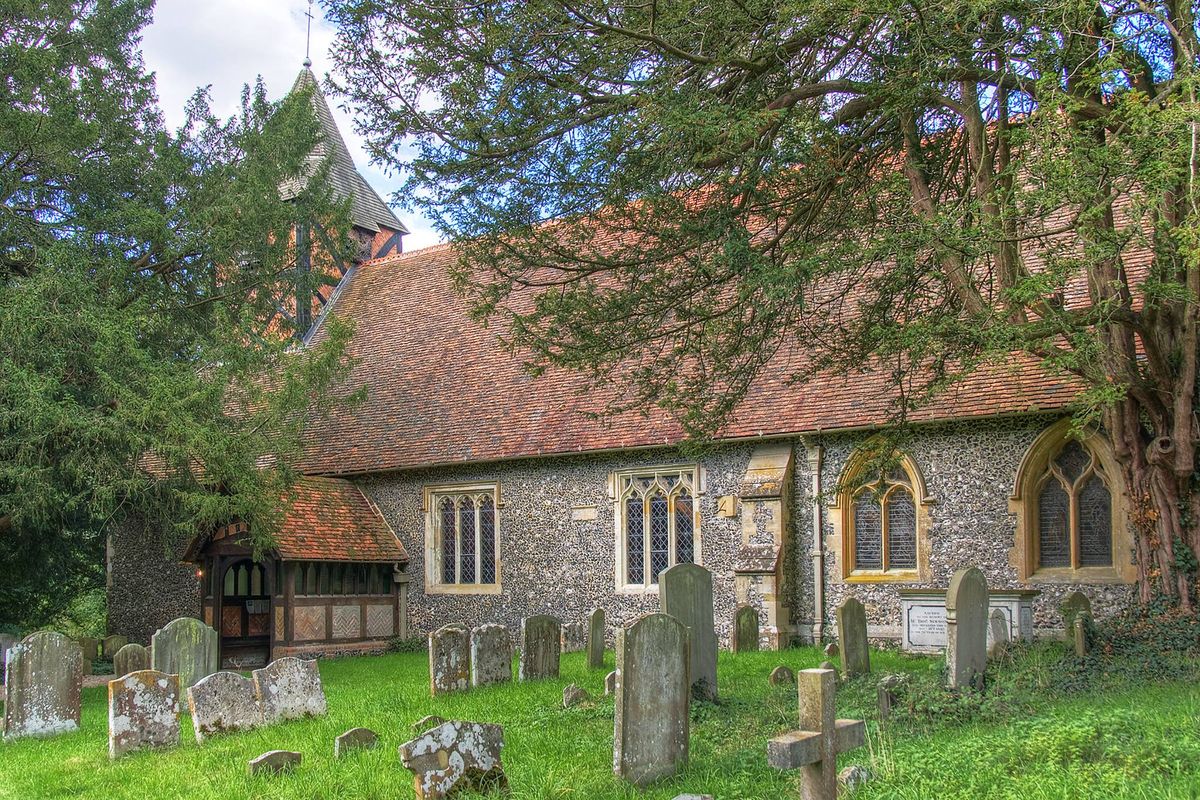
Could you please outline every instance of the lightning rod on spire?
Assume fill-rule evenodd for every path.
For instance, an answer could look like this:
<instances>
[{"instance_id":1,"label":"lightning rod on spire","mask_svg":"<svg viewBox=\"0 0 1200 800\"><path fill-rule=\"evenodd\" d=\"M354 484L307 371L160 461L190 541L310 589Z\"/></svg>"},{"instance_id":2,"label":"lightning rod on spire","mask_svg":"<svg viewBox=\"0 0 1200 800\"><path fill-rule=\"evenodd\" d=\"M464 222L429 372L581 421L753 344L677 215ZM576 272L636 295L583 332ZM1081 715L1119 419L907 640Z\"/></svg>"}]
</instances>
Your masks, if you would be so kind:
<instances>
[{"instance_id":1,"label":"lightning rod on spire","mask_svg":"<svg viewBox=\"0 0 1200 800\"><path fill-rule=\"evenodd\" d=\"M312 61L310 57L311 27L313 17L312 10L312 4L313 0L308 0L308 9L305 15L307 18L306 39L305 58L303 64L306 68L312 67Z\"/></svg>"}]
</instances>

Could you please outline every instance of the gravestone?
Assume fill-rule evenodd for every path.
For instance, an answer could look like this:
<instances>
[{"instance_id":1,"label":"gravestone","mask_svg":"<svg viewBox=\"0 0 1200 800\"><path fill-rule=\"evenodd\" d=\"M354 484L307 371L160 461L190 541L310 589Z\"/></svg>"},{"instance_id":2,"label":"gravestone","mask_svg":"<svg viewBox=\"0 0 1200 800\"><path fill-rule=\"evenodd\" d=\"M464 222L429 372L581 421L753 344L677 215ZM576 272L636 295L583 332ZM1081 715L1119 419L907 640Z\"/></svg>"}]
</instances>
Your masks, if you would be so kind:
<instances>
[{"instance_id":1,"label":"gravestone","mask_svg":"<svg viewBox=\"0 0 1200 800\"><path fill-rule=\"evenodd\" d=\"M101 640L101 649L102 657L109 660L113 660L117 652L128 643L127 637L115 634L106 637Z\"/></svg>"},{"instance_id":2,"label":"gravestone","mask_svg":"<svg viewBox=\"0 0 1200 800\"><path fill-rule=\"evenodd\" d=\"M759 647L760 624L757 610L752 604L741 604L735 610L732 641L732 649L734 653L757 651Z\"/></svg>"},{"instance_id":3,"label":"gravestone","mask_svg":"<svg viewBox=\"0 0 1200 800\"><path fill-rule=\"evenodd\" d=\"M1091 603L1087 596L1078 591L1072 591L1064 599L1061 605L1061 611L1064 622L1064 628L1068 638L1072 642L1076 656L1082 658L1087 655L1089 643L1088 638L1088 627L1093 619Z\"/></svg>"},{"instance_id":4,"label":"gravestone","mask_svg":"<svg viewBox=\"0 0 1200 800\"><path fill-rule=\"evenodd\" d=\"M0 633L0 676L3 676L4 670L7 663L7 651L16 644L20 641L14 635Z\"/></svg>"},{"instance_id":5,"label":"gravestone","mask_svg":"<svg viewBox=\"0 0 1200 800\"><path fill-rule=\"evenodd\" d=\"M588 692L580 687L576 684L570 684L564 688L562 698L562 704L564 709L587 703L591 701L591 697Z\"/></svg>"},{"instance_id":6,"label":"gravestone","mask_svg":"<svg viewBox=\"0 0 1200 800\"><path fill-rule=\"evenodd\" d=\"M275 774L292 769L300 765L302 761L302 754L294 751L274 750L265 753L249 761L247 770L249 775L270 774Z\"/></svg>"},{"instance_id":7,"label":"gravestone","mask_svg":"<svg viewBox=\"0 0 1200 800\"><path fill-rule=\"evenodd\" d=\"M81 650L82 657L85 662L89 662L99 659L101 654L101 639L90 637L80 637L75 639Z\"/></svg>"},{"instance_id":8,"label":"gravestone","mask_svg":"<svg viewBox=\"0 0 1200 800\"><path fill-rule=\"evenodd\" d=\"M264 724L271 724L284 720L302 718L308 716L323 716L327 710L327 703L316 660L303 660L293 657L287 657L271 662L268 666L252 671L252 681L256 699L261 710Z\"/></svg>"},{"instance_id":9,"label":"gravestone","mask_svg":"<svg viewBox=\"0 0 1200 800\"><path fill-rule=\"evenodd\" d=\"M604 666L605 643L605 611L601 608L595 608L589 613L588 624L587 657L587 664L589 669L600 669Z\"/></svg>"},{"instance_id":10,"label":"gravestone","mask_svg":"<svg viewBox=\"0 0 1200 800\"><path fill-rule=\"evenodd\" d=\"M29 736L47 736L78 730L80 719L83 655L78 644L60 633L42 631L31 634L9 649L5 675L4 736L6 740Z\"/></svg>"},{"instance_id":11,"label":"gravestone","mask_svg":"<svg viewBox=\"0 0 1200 800\"><path fill-rule=\"evenodd\" d=\"M614 774L639 787L676 774L687 767L689 753L689 712L692 683L689 670L689 631L681 621L666 614L650 614L641 617L618 633L614 731Z\"/></svg>"},{"instance_id":12,"label":"gravestone","mask_svg":"<svg viewBox=\"0 0 1200 800\"><path fill-rule=\"evenodd\" d=\"M586 625L582 623L567 623L562 625L561 630L561 653L581 652L586 649L588 629Z\"/></svg>"},{"instance_id":13,"label":"gravestone","mask_svg":"<svg viewBox=\"0 0 1200 800\"><path fill-rule=\"evenodd\" d=\"M713 701L717 700L717 640L714 627L712 575L705 567L689 563L680 563L660 573L660 594L663 613L675 617L689 629L689 669L694 694L697 699Z\"/></svg>"},{"instance_id":14,"label":"gravestone","mask_svg":"<svg viewBox=\"0 0 1200 800\"><path fill-rule=\"evenodd\" d=\"M413 733L423 733L444 724L447 720L440 716L436 715L426 715L412 725Z\"/></svg>"},{"instance_id":15,"label":"gravestone","mask_svg":"<svg viewBox=\"0 0 1200 800\"><path fill-rule=\"evenodd\" d=\"M559 669L561 638L561 623L555 617L547 615L536 615L522 619L521 630L522 642L519 661L519 680L524 681L557 678L559 674Z\"/></svg>"},{"instance_id":16,"label":"gravestone","mask_svg":"<svg viewBox=\"0 0 1200 800\"><path fill-rule=\"evenodd\" d=\"M415 792L418 800L439 800L461 793L485 793L507 789L508 783L501 761L503 745L503 729L500 725L462 721L448 721L399 746L399 756L403 766L413 772Z\"/></svg>"},{"instance_id":17,"label":"gravestone","mask_svg":"<svg viewBox=\"0 0 1200 800\"><path fill-rule=\"evenodd\" d=\"M109 758L113 760L128 752L144 748L164 748L178 746L180 739L180 688L178 676L147 670L131 671L108 683Z\"/></svg>"},{"instance_id":18,"label":"gravestone","mask_svg":"<svg viewBox=\"0 0 1200 800\"><path fill-rule=\"evenodd\" d=\"M824 647L823 652L827 660L832 661L838 657L839 653L839 648L836 642L830 642Z\"/></svg>"},{"instance_id":19,"label":"gravestone","mask_svg":"<svg viewBox=\"0 0 1200 800\"><path fill-rule=\"evenodd\" d=\"M988 637L987 646L989 656L993 656L1003 651L1009 641L1010 628L1007 617L1001 609L992 609L989 615Z\"/></svg>"},{"instance_id":20,"label":"gravestone","mask_svg":"<svg viewBox=\"0 0 1200 800\"><path fill-rule=\"evenodd\" d=\"M832 670L808 669L800 672L798 685L800 729L772 739L767 744L767 758L769 766L782 770L801 768L801 797L805 800L836 800L838 784L836 755L861 746L865 743L865 725L861 720L835 719L836 672Z\"/></svg>"},{"instance_id":21,"label":"gravestone","mask_svg":"<svg viewBox=\"0 0 1200 800\"><path fill-rule=\"evenodd\" d=\"M187 690L188 704L197 743L202 743L214 733L251 729L261 726L263 722L262 711L256 699L252 681L234 672L221 671L203 678Z\"/></svg>"},{"instance_id":22,"label":"gravestone","mask_svg":"<svg viewBox=\"0 0 1200 800\"><path fill-rule=\"evenodd\" d=\"M946 597L947 642L946 657L949 687L954 688L972 686L977 689L982 689L987 657L988 603L988 591L985 577L979 569L972 568L957 571L952 578Z\"/></svg>"},{"instance_id":23,"label":"gravestone","mask_svg":"<svg viewBox=\"0 0 1200 800\"><path fill-rule=\"evenodd\" d=\"M151 667L156 671L179 675L181 689L186 689L205 677L219 671L219 638L215 630L197 619L182 617L171 621L152 636Z\"/></svg>"},{"instance_id":24,"label":"gravestone","mask_svg":"<svg viewBox=\"0 0 1200 800\"><path fill-rule=\"evenodd\" d=\"M470 685L470 631L463 624L451 623L429 634L430 687L432 696L454 691L467 690Z\"/></svg>"},{"instance_id":25,"label":"gravestone","mask_svg":"<svg viewBox=\"0 0 1200 800\"><path fill-rule=\"evenodd\" d=\"M470 634L470 684L475 687L499 683L510 682L512 678L513 647L510 634L505 626L496 624L488 624L473 628Z\"/></svg>"},{"instance_id":26,"label":"gravestone","mask_svg":"<svg viewBox=\"0 0 1200 800\"><path fill-rule=\"evenodd\" d=\"M150 663L149 655L146 648L137 644L127 644L118 650L113 658L114 668L113 672L115 676L121 676L140 671L149 669Z\"/></svg>"},{"instance_id":27,"label":"gravestone","mask_svg":"<svg viewBox=\"0 0 1200 800\"><path fill-rule=\"evenodd\" d=\"M604 683L604 692L606 696L614 694L616 688L617 678L617 673L615 669L606 675Z\"/></svg>"},{"instance_id":28,"label":"gravestone","mask_svg":"<svg viewBox=\"0 0 1200 800\"><path fill-rule=\"evenodd\" d=\"M769 676L768 681L771 686L790 685L795 685L795 674L791 668L785 665L780 665L773 669Z\"/></svg>"},{"instance_id":29,"label":"gravestone","mask_svg":"<svg viewBox=\"0 0 1200 800\"><path fill-rule=\"evenodd\" d=\"M877 698L879 719L883 721L889 718L893 708L899 702L901 689L905 684L905 676L898 674L892 674L884 677L877 686Z\"/></svg>"},{"instance_id":30,"label":"gravestone","mask_svg":"<svg viewBox=\"0 0 1200 800\"><path fill-rule=\"evenodd\" d=\"M868 644L865 608L860 601L853 597L848 597L837 609L835 614L838 632L839 647L842 659L842 675L847 678L870 673L870 658Z\"/></svg>"},{"instance_id":31,"label":"gravestone","mask_svg":"<svg viewBox=\"0 0 1200 800\"><path fill-rule=\"evenodd\" d=\"M378 735L373 730L363 727L355 727L336 737L334 743L334 759L340 759L354 750L361 749L374 749L378 743Z\"/></svg>"}]
</instances>

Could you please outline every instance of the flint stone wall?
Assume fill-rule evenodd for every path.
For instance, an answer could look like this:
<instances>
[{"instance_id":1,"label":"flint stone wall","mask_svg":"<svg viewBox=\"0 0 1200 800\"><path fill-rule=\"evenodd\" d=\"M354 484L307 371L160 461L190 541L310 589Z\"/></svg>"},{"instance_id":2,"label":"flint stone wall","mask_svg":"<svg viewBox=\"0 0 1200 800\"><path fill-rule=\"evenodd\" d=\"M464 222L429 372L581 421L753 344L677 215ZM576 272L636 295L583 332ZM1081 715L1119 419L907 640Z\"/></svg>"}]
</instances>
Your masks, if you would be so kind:
<instances>
[{"instance_id":1,"label":"flint stone wall","mask_svg":"<svg viewBox=\"0 0 1200 800\"><path fill-rule=\"evenodd\" d=\"M117 527L109 538L107 565L107 633L124 635L129 641L148 645L154 632L177 617L201 617L200 585L195 576L195 565L180 563L186 541L167 548L159 534L147 526L142 520L134 518Z\"/></svg>"}]
</instances>

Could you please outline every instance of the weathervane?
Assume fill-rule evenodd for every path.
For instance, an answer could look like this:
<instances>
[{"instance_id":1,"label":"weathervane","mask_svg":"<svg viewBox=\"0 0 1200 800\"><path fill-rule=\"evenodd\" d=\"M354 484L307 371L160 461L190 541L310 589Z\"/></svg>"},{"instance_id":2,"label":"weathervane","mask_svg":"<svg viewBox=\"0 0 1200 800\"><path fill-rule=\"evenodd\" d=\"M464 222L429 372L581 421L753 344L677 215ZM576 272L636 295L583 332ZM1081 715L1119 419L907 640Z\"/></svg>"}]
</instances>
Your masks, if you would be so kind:
<instances>
[{"instance_id":1,"label":"weathervane","mask_svg":"<svg viewBox=\"0 0 1200 800\"><path fill-rule=\"evenodd\" d=\"M313 17L312 10L312 4L313 0L308 0L308 10L305 15L307 18L306 43L305 58L303 64L306 68L310 68L312 64L310 56L311 26Z\"/></svg>"}]
</instances>

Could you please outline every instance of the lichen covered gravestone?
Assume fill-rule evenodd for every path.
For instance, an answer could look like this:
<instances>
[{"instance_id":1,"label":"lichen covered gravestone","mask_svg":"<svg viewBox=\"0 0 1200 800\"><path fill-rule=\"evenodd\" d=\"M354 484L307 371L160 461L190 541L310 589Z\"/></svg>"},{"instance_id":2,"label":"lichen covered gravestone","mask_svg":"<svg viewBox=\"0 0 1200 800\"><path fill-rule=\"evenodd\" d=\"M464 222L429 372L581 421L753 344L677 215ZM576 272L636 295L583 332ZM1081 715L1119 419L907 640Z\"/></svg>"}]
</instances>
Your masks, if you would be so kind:
<instances>
[{"instance_id":1,"label":"lichen covered gravestone","mask_svg":"<svg viewBox=\"0 0 1200 800\"><path fill-rule=\"evenodd\" d=\"M179 675L181 688L186 689L205 677L219 671L219 638L215 630L194 618L183 617L173 620L153 634L152 640L151 667L157 671Z\"/></svg>"},{"instance_id":2,"label":"lichen covered gravestone","mask_svg":"<svg viewBox=\"0 0 1200 800\"><path fill-rule=\"evenodd\" d=\"M180 740L180 688L178 676L149 670L141 670L128 673L108 683L109 757L114 759L126 753L143 748L162 748L177 746Z\"/></svg>"},{"instance_id":3,"label":"lichen covered gravestone","mask_svg":"<svg viewBox=\"0 0 1200 800\"><path fill-rule=\"evenodd\" d=\"M414 773L414 787L418 800L439 800L461 792L486 792L506 789L508 784L501 761L503 745L503 729L500 725L461 721L448 721L399 746L399 755L402 765Z\"/></svg>"},{"instance_id":4,"label":"lichen covered gravestone","mask_svg":"<svg viewBox=\"0 0 1200 800\"><path fill-rule=\"evenodd\" d=\"M252 671L252 680L256 699L260 707L264 723L269 724L284 720L302 718L308 716L323 716L327 710L327 703L316 660L303 660L292 656L272 661L268 666Z\"/></svg>"},{"instance_id":5,"label":"lichen covered gravestone","mask_svg":"<svg viewBox=\"0 0 1200 800\"><path fill-rule=\"evenodd\" d=\"M302 761L302 754L294 751L274 750L262 754L248 762L247 770L249 775L275 774L298 767Z\"/></svg>"},{"instance_id":6,"label":"lichen covered gravestone","mask_svg":"<svg viewBox=\"0 0 1200 800\"><path fill-rule=\"evenodd\" d=\"M782 770L801 768L801 797L805 800L837 800L837 776L836 755L861 746L865 743L865 724L860 720L835 719L836 672L828 669L810 669L799 672L798 691L800 729L772 739L767 744L767 761L770 766Z\"/></svg>"},{"instance_id":7,"label":"lichen covered gravestone","mask_svg":"<svg viewBox=\"0 0 1200 800\"><path fill-rule=\"evenodd\" d=\"M588 622L587 657L587 665L589 669L601 669L604 664L605 642L605 611L601 608L593 608L589 615Z\"/></svg>"},{"instance_id":8,"label":"lichen covered gravestone","mask_svg":"<svg viewBox=\"0 0 1200 800\"><path fill-rule=\"evenodd\" d=\"M511 682L512 678L512 668L513 648L510 634L505 626L497 624L488 624L473 628L470 633L470 684L475 687L499 683Z\"/></svg>"},{"instance_id":9,"label":"lichen covered gravestone","mask_svg":"<svg viewBox=\"0 0 1200 800\"><path fill-rule=\"evenodd\" d=\"M446 692L467 690L470 685L470 631L466 626L458 623L451 623L429 634L429 653L430 687L431 695L435 696Z\"/></svg>"},{"instance_id":10,"label":"lichen covered gravestone","mask_svg":"<svg viewBox=\"0 0 1200 800\"><path fill-rule=\"evenodd\" d=\"M732 640L732 649L734 653L757 651L759 647L760 626L757 608L750 604L740 604L735 611Z\"/></svg>"},{"instance_id":11,"label":"lichen covered gravestone","mask_svg":"<svg viewBox=\"0 0 1200 800\"><path fill-rule=\"evenodd\" d=\"M570 653L583 651L586 647L587 641L587 628L585 624L581 623L567 623L562 625L561 632L561 652L566 653Z\"/></svg>"},{"instance_id":12,"label":"lichen covered gravestone","mask_svg":"<svg viewBox=\"0 0 1200 800\"><path fill-rule=\"evenodd\" d=\"M82 676L82 655L80 647L66 636L55 632L42 631L31 634L9 649L5 674L4 739L13 739L29 736L46 736L78 730L80 719Z\"/></svg>"},{"instance_id":13,"label":"lichen covered gravestone","mask_svg":"<svg viewBox=\"0 0 1200 800\"><path fill-rule=\"evenodd\" d=\"M705 568L696 564L680 563L660 573L660 593L663 613L673 616L688 628L690 644L689 667L694 695L699 699L713 701L717 700L717 641L714 627L712 574Z\"/></svg>"},{"instance_id":14,"label":"lichen covered gravestone","mask_svg":"<svg viewBox=\"0 0 1200 800\"><path fill-rule=\"evenodd\" d=\"M128 643L127 637L115 634L105 637L101 642L101 652L103 657L109 660L113 659L118 651Z\"/></svg>"},{"instance_id":15,"label":"lichen covered gravestone","mask_svg":"<svg viewBox=\"0 0 1200 800\"><path fill-rule=\"evenodd\" d=\"M1078 591L1073 591L1065 597L1061 607L1065 630L1068 640L1073 643L1075 654L1079 659L1087 655L1089 645L1088 638L1088 629L1092 620L1092 609L1090 601L1087 596Z\"/></svg>"},{"instance_id":16,"label":"lichen covered gravestone","mask_svg":"<svg viewBox=\"0 0 1200 800\"><path fill-rule=\"evenodd\" d=\"M991 610L989 615L988 632L988 655L993 656L1003 651L1009 640L1010 631L1007 617L1002 609L997 608Z\"/></svg>"},{"instance_id":17,"label":"lichen covered gravestone","mask_svg":"<svg viewBox=\"0 0 1200 800\"><path fill-rule=\"evenodd\" d=\"M131 643L125 645L117 651L113 658L114 670L114 675L121 676L135 672L149 669L150 663L149 653L146 648L140 645Z\"/></svg>"},{"instance_id":18,"label":"lichen covered gravestone","mask_svg":"<svg viewBox=\"0 0 1200 800\"><path fill-rule=\"evenodd\" d=\"M689 753L689 711L692 688L689 664L689 632L682 622L666 614L650 614L641 617L618 634L615 703L613 768L616 775L639 787L675 774L687 767Z\"/></svg>"},{"instance_id":19,"label":"lichen covered gravestone","mask_svg":"<svg viewBox=\"0 0 1200 800\"><path fill-rule=\"evenodd\" d=\"M535 615L522 620L521 629L521 649L519 663L519 680L524 681L545 679L558 677L559 671L561 636L561 623L555 617L547 615Z\"/></svg>"},{"instance_id":20,"label":"lichen covered gravestone","mask_svg":"<svg viewBox=\"0 0 1200 800\"><path fill-rule=\"evenodd\" d=\"M870 662L865 609L861 602L853 597L849 597L836 609L836 617L839 644L842 660L842 675L847 678L857 675L870 673Z\"/></svg>"},{"instance_id":21,"label":"lichen covered gravestone","mask_svg":"<svg viewBox=\"0 0 1200 800\"><path fill-rule=\"evenodd\" d=\"M223 671L204 677L187 690L188 704L197 743L202 743L214 733L251 729L261 726L263 722L262 712L255 696L253 682L236 673Z\"/></svg>"},{"instance_id":22,"label":"lichen covered gravestone","mask_svg":"<svg viewBox=\"0 0 1200 800\"><path fill-rule=\"evenodd\" d=\"M779 665L773 669L769 676L768 681L771 686L790 686L795 685L795 674L791 668L785 665Z\"/></svg>"},{"instance_id":23,"label":"lichen covered gravestone","mask_svg":"<svg viewBox=\"0 0 1200 800\"><path fill-rule=\"evenodd\" d=\"M947 624L947 638L946 659L949 687L956 688L971 686L982 690L987 658L988 590L984 574L977 567L956 571L951 581L946 598Z\"/></svg>"}]
</instances>

